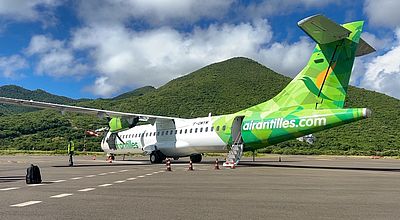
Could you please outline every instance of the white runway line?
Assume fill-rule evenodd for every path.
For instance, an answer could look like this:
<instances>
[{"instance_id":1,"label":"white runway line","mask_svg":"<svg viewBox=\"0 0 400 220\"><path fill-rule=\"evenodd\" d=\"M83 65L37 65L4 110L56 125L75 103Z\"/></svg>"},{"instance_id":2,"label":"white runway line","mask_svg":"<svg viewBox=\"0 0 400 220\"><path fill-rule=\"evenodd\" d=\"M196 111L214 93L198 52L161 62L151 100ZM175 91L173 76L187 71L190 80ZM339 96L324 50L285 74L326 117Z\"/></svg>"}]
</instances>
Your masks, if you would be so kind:
<instances>
[{"instance_id":1,"label":"white runway line","mask_svg":"<svg viewBox=\"0 0 400 220\"><path fill-rule=\"evenodd\" d=\"M103 185L98 185L98 187L105 187L113 185L114 184L101 184Z\"/></svg>"},{"instance_id":2,"label":"white runway line","mask_svg":"<svg viewBox=\"0 0 400 220\"><path fill-rule=\"evenodd\" d=\"M0 189L0 191L6 191L19 189L21 187L9 187L11 188L6 188Z\"/></svg>"},{"instance_id":3,"label":"white runway line","mask_svg":"<svg viewBox=\"0 0 400 220\"><path fill-rule=\"evenodd\" d=\"M27 202L22 203L11 205L9 206L11 207L22 207L31 205L40 203L43 201L29 201Z\"/></svg>"},{"instance_id":4,"label":"white runway line","mask_svg":"<svg viewBox=\"0 0 400 220\"><path fill-rule=\"evenodd\" d=\"M84 178L82 177L75 177L70 179L74 180L78 180Z\"/></svg>"},{"instance_id":5,"label":"white runway line","mask_svg":"<svg viewBox=\"0 0 400 220\"><path fill-rule=\"evenodd\" d=\"M127 172L129 170L121 170L117 172L119 172L123 173L121 172Z\"/></svg>"},{"instance_id":6,"label":"white runway line","mask_svg":"<svg viewBox=\"0 0 400 220\"><path fill-rule=\"evenodd\" d=\"M102 173L98 174L98 176L108 175L106 174L108 173Z\"/></svg>"},{"instance_id":7,"label":"white runway line","mask_svg":"<svg viewBox=\"0 0 400 220\"><path fill-rule=\"evenodd\" d=\"M110 174L115 174L117 172L113 171L111 172L107 172Z\"/></svg>"},{"instance_id":8,"label":"white runway line","mask_svg":"<svg viewBox=\"0 0 400 220\"><path fill-rule=\"evenodd\" d=\"M29 184L28 186L32 187L46 185L44 184Z\"/></svg>"},{"instance_id":9,"label":"white runway line","mask_svg":"<svg viewBox=\"0 0 400 220\"><path fill-rule=\"evenodd\" d=\"M73 195L74 194L68 193L62 193L64 194L53 195L55 196L50 196L50 198L61 198Z\"/></svg>"},{"instance_id":10,"label":"white runway line","mask_svg":"<svg viewBox=\"0 0 400 220\"><path fill-rule=\"evenodd\" d=\"M150 176L154 174L151 173L149 174L145 174L146 176Z\"/></svg>"},{"instance_id":11,"label":"white runway line","mask_svg":"<svg viewBox=\"0 0 400 220\"><path fill-rule=\"evenodd\" d=\"M113 182L115 183L123 183L127 181L125 180L120 180L118 181Z\"/></svg>"},{"instance_id":12,"label":"white runway line","mask_svg":"<svg viewBox=\"0 0 400 220\"><path fill-rule=\"evenodd\" d=\"M84 176L90 178L96 176L94 175L86 175L88 176Z\"/></svg>"},{"instance_id":13,"label":"white runway line","mask_svg":"<svg viewBox=\"0 0 400 220\"><path fill-rule=\"evenodd\" d=\"M142 176L137 176L138 178L142 178L146 176L140 175Z\"/></svg>"},{"instance_id":14,"label":"white runway line","mask_svg":"<svg viewBox=\"0 0 400 220\"><path fill-rule=\"evenodd\" d=\"M129 180L127 181L138 179L134 177L131 178L126 179Z\"/></svg>"},{"instance_id":15,"label":"white runway line","mask_svg":"<svg viewBox=\"0 0 400 220\"><path fill-rule=\"evenodd\" d=\"M87 188L78 190L80 192L86 192L91 191L96 189L94 188Z\"/></svg>"},{"instance_id":16,"label":"white runway line","mask_svg":"<svg viewBox=\"0 0 400 220\"><path fill-rule=\"evenodd\" d=\"M52 181L50 182L56 183L65 182L67 180L54 180L56 181Z\"/></svg>"}]
</instances>

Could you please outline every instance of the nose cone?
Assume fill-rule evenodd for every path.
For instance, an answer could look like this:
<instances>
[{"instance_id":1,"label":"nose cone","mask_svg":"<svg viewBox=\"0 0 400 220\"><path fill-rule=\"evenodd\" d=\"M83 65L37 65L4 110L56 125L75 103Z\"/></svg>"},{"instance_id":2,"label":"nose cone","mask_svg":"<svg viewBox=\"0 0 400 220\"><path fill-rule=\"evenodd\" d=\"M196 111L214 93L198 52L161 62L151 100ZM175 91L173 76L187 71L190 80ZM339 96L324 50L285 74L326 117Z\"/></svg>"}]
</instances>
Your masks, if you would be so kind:
<instances>
[{"instance_id":1,"label":"nose cone","mask_svg":"<svg viewBox=\"0 0 400 220\"><path fill-rule=\"evenodd\" d=\"M372 111L370 109L366 108L364 108L363 111L363 116L364 118L368 118L371 117L372 113Z\"/></svg>"}]
</instances>

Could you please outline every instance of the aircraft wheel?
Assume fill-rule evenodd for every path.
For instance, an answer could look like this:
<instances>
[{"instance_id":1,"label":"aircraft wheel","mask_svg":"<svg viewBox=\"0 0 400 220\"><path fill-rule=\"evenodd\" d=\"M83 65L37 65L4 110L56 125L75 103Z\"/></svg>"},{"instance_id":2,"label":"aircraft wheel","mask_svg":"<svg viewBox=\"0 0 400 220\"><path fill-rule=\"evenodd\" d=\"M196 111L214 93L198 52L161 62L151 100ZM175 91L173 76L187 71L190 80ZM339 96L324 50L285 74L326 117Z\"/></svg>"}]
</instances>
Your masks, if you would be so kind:
<instances>
[{"instance_id":1,"label":"aircraft wheel","mask_svg":"<svg viewBox=\"0 0 400 220\"><path fill-rule=\"evenodd\" d=\"M157 163L159 159L157 154L154 152L153 151L150 155L150 162L153 164Z\"/></svg>"},{"instance_id":2,"label":"aircraft wheel","mask_svg":"<svg viewBox=\"0 0 400 220\"><path fill-rule=\"evenodd\" d=\"M202 159L202 155L200 154L194 154L196 155L192 155L191 154L190 159L193 163L200 163Z\"/></svg>"},{"instance_id":3,"label":"aircraft wheel","mask_svg":"<svg viewBox=\"0 0 400 220\"><path fill-rule=\"evenodd\" d=\"M179 160L179 157L173 157L174 160Z\"/></svg>"}]
</instances>

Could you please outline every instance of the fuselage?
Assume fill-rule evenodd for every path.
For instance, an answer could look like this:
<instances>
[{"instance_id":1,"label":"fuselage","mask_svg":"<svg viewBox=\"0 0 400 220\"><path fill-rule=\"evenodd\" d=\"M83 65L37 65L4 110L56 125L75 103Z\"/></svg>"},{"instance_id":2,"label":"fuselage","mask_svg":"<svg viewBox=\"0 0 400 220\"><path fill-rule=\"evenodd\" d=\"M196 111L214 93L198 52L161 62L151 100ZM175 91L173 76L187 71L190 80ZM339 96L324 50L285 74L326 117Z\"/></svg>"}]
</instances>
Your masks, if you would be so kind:
<instances>
[{"instance_id":1,"label":"fuselage","mask_svg":"<svg viewBox=\"0 0 400 220\"><path fill-rule=\"evenodd\" d=\"M160 151L167 157L181 157L204 153L215 153L228 152L230 146L234 143L240 143L244 145L244 151L254 150L284 141L292 139L323 130L366 118L370 114L368 109L363 108L356 108L352 109L328 109L318 110L306 109L294 111L294 109L288 109L269 113L263 112L253 112L249 111L226 115L189 119L157 120L151 124L140 125L117 133L108 132L102 142L102 149L109 154L123 154L136 153ZM114 134L113 138L109 137Z\"/></svg>"}]
</instances>

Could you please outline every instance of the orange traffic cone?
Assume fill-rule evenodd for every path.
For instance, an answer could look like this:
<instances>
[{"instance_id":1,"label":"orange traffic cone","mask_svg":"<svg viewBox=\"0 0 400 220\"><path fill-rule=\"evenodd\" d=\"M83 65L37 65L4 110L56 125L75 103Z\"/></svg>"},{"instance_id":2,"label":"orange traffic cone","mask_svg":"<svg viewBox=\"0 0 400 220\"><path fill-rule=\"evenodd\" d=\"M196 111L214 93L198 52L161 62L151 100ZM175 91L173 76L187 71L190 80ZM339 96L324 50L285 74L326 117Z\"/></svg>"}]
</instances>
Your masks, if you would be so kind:
<instances>
[{"instance_id":1,"label":"orange traffic cone","mask_svg":"<svg viewBox=\"0 0 400 220\"><path fill-rule=\"evenodd\" d=\"M219 164L218 157L215 162L214 170L215 168L215 170L219 170L220 168L219 169Z\"/></svg>"},{"instance_id":2,"label":"orange traffic cone","mask_svg":"<svg viewBox=\"0 0 400 220\"><path fill-rule=\"evenodd\" d=\"M171 166L171 164L170 159L167 159L166 164L166 171L172 171Z\"/></svg>"},{"instance_id":3,"label":"orange traffic cone","mask_svg":"<svg viewBox=\"0 0 400 220\"><path fill-rule=\"evenodd\" d=\"M193 171L193 169L194 171L192 162L190 159L188 171Z\"/></svg>"}]
</instances>

